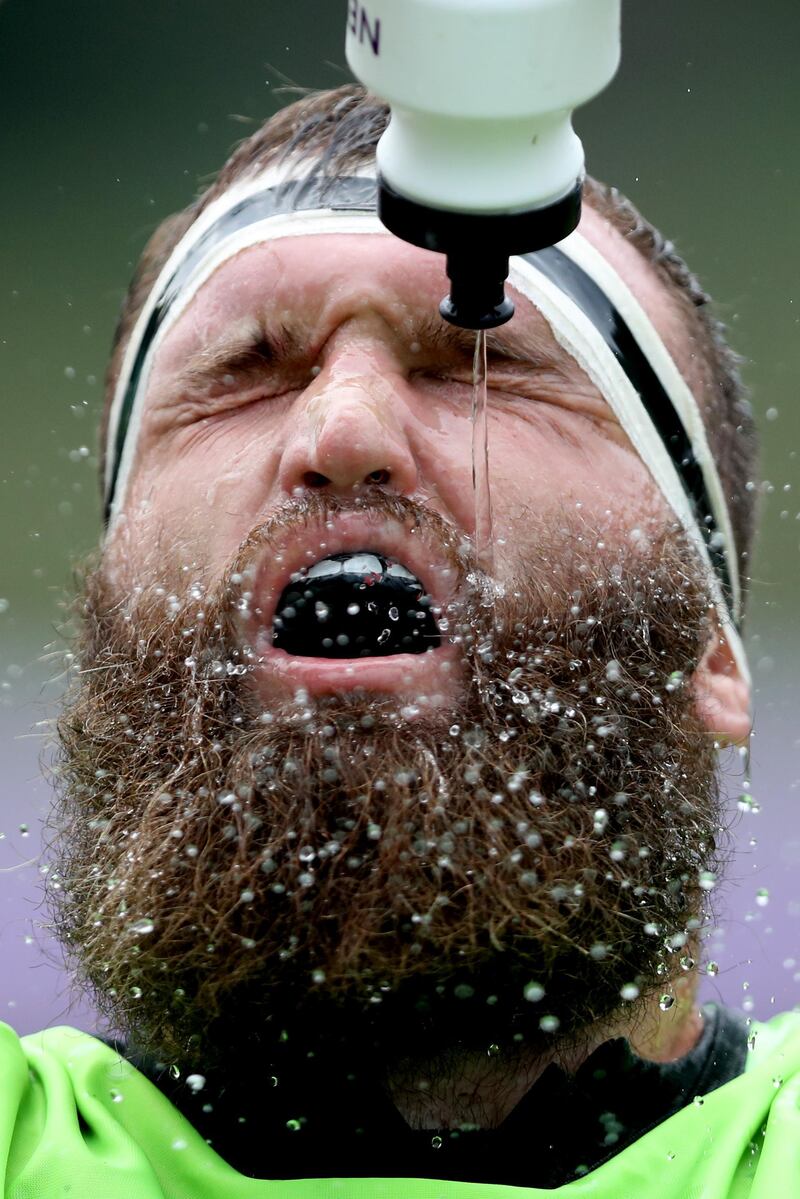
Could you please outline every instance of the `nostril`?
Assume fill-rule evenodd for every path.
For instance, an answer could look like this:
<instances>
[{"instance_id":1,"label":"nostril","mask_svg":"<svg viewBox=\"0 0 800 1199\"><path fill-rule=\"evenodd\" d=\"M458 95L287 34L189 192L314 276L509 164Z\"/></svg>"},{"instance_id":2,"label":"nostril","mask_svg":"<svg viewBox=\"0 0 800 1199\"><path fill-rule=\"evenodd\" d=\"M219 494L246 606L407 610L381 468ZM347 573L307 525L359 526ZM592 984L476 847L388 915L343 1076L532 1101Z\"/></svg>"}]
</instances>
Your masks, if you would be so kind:
<instances>
[{"instance_id":1,"label":"nostril","mask_svg":"<svg viewBox=\"0 0 800 1199\"><path fill-rule=\"evenodd\" d=\"M330 481L327 477L320 473L312 471L306 471L303 476L303 483L305 487L313 489L325 487L329 485Z\"/></svg>"},{"instance_id":2,"label":"nostril","mask_svg":"<svg viewBox=\"0 0 800 1199\"><path fill-rule=\"evenodd\" d=\"M365 478L365 482L371 484L385 485L389 482L390 476L389 470L385 469L378 469L368 474Z\"/></svg>"}]
</instances>

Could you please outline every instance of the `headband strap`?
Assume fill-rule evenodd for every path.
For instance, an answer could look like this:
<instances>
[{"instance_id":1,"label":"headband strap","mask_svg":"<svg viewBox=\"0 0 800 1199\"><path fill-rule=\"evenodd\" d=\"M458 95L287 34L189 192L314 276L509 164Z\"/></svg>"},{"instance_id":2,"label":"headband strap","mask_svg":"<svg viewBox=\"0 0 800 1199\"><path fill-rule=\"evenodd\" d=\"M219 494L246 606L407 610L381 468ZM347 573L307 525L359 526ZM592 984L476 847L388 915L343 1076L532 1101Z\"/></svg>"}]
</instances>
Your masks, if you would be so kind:
<instances>
[{"instance_id":1,"label":"headband strap","mask_svg":"<svg viewBox=\"0 0 800 1199\"><path fill-rule=\"evenodd\" d=\"M719 577L728 606L733 608L733 584L725 545L717 530L717 519L713 510L704 473L701 469L688 433L677 410L629 327L609 298L586 272L557 247L550 247L524 257L573 300L595 325L641 399L659 435L671 458L694 510L697 523L704 536L713 566Z\"/></svg>"}]
</instances>

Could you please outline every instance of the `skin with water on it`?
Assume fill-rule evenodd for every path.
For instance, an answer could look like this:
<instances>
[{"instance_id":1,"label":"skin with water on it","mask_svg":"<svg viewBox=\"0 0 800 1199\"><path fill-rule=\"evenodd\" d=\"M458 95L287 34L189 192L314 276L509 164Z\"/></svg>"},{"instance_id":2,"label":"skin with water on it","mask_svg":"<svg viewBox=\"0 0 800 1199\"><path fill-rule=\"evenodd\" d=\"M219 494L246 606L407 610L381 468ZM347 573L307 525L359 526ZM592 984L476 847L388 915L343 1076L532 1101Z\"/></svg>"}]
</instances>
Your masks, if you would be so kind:
<instances>
[{"instance_id":1,"label":"skin with water on it","mask_svg":"<svg viewBox=\"0 0 800 1199\"><path fill-rule=\"evenodd\" d=\"M433 314L446 283L441 258L387 236L328 235L290 238L249 248L219 267L166 337L151 373L131 483L106 548L103 575L107 590L120 597L157 593L184 598L190 580L199 597L215 587L255 528L306 495L324 494L347 502L342 515L291 529L245 580L244 609L266 637L274 606L293 572L336 553L367 550L391 555L419 577L445 619L455 586L452 555L402 521L369 519L346 505L376 488L425 508L446 523L457 556L460 542L477 549L499 595L515 590L520 563L536 563L543 583L558 563L539 556L541 527L557 531L569 513L570 546L592 563L637 551L671 527L670 515L609 407L574 361L562 352L539 313L520 295L514 321L487 339L485 406L474 368L482 353L468 338L456 346L443 339ZM363 692L420 724L457 709L468 686L466 659L457 647L426 655L375 658L357 670L349 661L262 653L246 678L252 702L267 714ZM435 1087L419 1087L431 1064L405 1060L395 1071L397 1103L411 1124L447 1126L480 1113L487 1126L500 1121L540 1073L547 1055L521 1053L516 1063L497 1068L469 1052L447 1052ZM706 650L690 681L692 702L708 738L740 739L749 731L748 690L712 627ZM640 1054L663 1062L682 1055L696 1041L700 1027L691 978L676 983L676 1004L661 1012L656 993L635 1018L589 1034L578 1058L600 1038L626 1033ZM589 210L581 228L628 282L679 361L688 354L679 316L660 284L622 239ZM265 332L282 346L267 368L252 351Z\"/></svg>"}]
</instances>

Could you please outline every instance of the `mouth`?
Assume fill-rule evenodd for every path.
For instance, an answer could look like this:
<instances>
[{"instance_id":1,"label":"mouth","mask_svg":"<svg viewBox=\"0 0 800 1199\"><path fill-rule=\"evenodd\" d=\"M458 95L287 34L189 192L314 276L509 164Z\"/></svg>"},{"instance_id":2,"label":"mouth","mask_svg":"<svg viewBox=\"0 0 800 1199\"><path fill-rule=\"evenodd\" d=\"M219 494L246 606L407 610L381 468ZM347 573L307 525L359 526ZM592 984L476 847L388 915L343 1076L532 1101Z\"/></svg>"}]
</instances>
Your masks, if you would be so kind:
<instances>
[{"instance_id":1,"label":"mouth","mask_svg":"<svg viewBox=\"0 0 800 1199\"><path fill-rule=\"evenodd\" d=\"M410 522L381 519L370 513L344 512L332 520L298 527L275 542L250 577L250 637L256 655L251 679L265 701L278 703L301 694L323 696L355 692L392 696L425 708L449 703L460 689L461 655L451 628L461 568L452 556Z\"/></svg>"},{"instance_id":2,"label":"mouth","mask_svg":"<svg viewBox=\"0 0 800 1199\"><path fill-rule=\"evenodd\" d=\"M441 635L431 607L431 598L416 575L400 561L372 551L333 553L303 570L284 589L278 602L273 622L272 641L275 648L295 656L340 659L387 657L397 654L420 654L441 647Z\"/></svg>"}]
</instances>

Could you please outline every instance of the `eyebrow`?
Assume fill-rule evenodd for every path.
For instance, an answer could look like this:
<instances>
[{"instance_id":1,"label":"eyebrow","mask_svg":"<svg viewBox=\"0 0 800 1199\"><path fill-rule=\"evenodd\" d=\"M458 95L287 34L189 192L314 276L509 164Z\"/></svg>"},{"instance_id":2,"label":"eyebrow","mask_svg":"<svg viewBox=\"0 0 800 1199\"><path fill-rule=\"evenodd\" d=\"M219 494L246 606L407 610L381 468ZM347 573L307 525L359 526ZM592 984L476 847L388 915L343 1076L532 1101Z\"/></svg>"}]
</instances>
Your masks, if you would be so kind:
<instances>
[{"instance_id":1,"label":"eyebrow","mask_svg":"<svg viewBox=\"0 0 800 1199\"><path fill-rule=\"evenodd\" d=\"M181 392L200 392L226 380L227 376L241 380L262 378L265 372L307 354L307 344L298 331L285 322L270 331L254 318L228 329L190 354L173 376L172 387ZM566 377L572 361L550 335L537 331L507 325L486 332L487 355L533 369L546 370ZM472 358L476 345L476 331L451 325L442 318L431 315L421 315L412 322L408 340L427 350L461 358Z\"/></svg>"},{"instance_id":2,"label":"eyebrow","mask_svg":"<svg viewBox=\"0 0 800 1199\"><path fill-rule=\"evenodd\" d=\"M572 360L549 334L527 328L523 329L513 322L486 331L487 354L530 367L544 368L565 373ZM413 326L416 340L429 349L456 352L462 355L473 355L475 348L477 335L475 330L453 326L440 317L426 315L418 318Z\"/></svg>"},{"instance_id":3,"label":"eyebrow","mask_svg":"<svg viewBox=\"0 0 800 1199\"><path fill-rule=\"evenodd\" d=\"M190 354L175 373L171 384L179 390L198 391L224 380L226 376L258 375L301 353L302 344L298 335L288 325L281 325L273 332L269 332L254 318L251 322L240 322L233 328L229 328L212 341L204 343L199 349Z\"/></svg>"}]
</instances>

